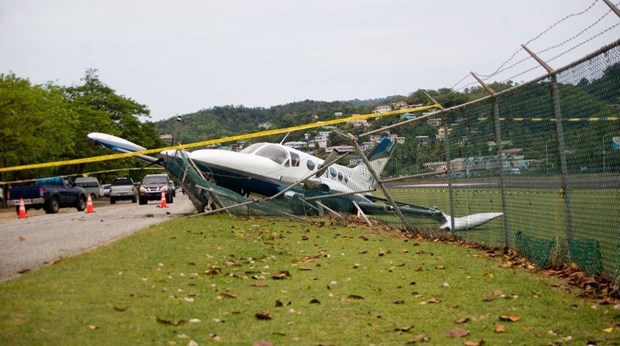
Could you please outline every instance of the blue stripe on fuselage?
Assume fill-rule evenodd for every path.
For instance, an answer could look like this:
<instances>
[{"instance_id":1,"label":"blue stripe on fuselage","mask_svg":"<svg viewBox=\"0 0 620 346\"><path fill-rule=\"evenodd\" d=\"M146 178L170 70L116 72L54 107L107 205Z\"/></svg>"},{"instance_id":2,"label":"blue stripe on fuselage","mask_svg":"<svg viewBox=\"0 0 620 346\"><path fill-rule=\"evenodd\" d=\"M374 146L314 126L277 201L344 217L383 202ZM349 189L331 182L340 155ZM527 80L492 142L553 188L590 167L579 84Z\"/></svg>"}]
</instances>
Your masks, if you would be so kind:
<instances>
[{"instance_id":1,"label":"blue stripe on fuselage","mask_svg":"<svg viewBox=\"0 0 620 346\"><path fill-rule=\"evenodd\" d=\"M241 194L254 193L267 196L271 196L276 194L287 187L287 186L275 180L264 177L255 176L251 177L234 170L226 169L212 165L208 166L203 163L196 161L194 161L199 169L205 174L212 174L217 184Z\"/></svg>"}]
</instances>

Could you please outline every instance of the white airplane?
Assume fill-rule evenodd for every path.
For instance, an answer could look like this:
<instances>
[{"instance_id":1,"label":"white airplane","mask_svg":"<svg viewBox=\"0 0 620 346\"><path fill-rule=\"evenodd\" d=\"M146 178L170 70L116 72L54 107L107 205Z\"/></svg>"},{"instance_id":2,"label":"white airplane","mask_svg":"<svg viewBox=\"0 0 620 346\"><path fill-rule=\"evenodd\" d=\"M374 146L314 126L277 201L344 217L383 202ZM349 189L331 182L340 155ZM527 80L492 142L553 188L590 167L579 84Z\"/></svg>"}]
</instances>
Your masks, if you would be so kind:
<instances>
[{"instance_id":1,"label":"white airplane","mask_svg":"<svg viewBox=\"0 0 620 346\"><path fill-rule=\"evenodd\" d=\"M393 207L375 202L383 200L374 196L369 192L375 189L376 181L364 162L353 168L334 163L335 156L331 155L325 160L301 151L280 144L268 143L255 143L239 152L217 149L202 149L186 153L203 175L212 178L216 184L245 196L273 196L285 192L285 196L292 197L298 194L305 197L310 190L310 195L331 195L335 194L349 202L330 204L328 199L322 200L325 204L339 212L355 213L357 209L356 204L365 214L385 214L394 212ZM387 164L395 147L394 142L385 136L367 156L367 160L377 175L381 173ZM404 215L427 217L442 222L441 229L448 230L452 229L450 216L434 208L421 207L397 202L399 211ZM147 149L124 139L104 133L91 133L87 136L96 143L110 149L122 152L135 152ZM503 215L497 212L474 214L454 219L454 231L469 229L479 226ZM139 154L138 158L151 163L162 162L156 158ZM177 154L175 150L160 153L173 157Z\"/></svg>"}]
</instances>

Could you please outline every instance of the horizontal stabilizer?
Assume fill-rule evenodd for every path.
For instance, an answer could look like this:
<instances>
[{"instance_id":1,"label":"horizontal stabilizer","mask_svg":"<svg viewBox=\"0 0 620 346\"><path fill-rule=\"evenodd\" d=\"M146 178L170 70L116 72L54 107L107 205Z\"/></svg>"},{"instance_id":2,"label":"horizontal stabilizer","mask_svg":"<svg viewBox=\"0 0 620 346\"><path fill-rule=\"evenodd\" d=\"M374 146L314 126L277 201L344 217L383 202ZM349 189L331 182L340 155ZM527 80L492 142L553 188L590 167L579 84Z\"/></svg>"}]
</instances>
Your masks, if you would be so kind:
<instances>
[{"instance_id":1,"label":"horizontal stabilizer","mask_svg":"<svg viewBox=\"0 0 620 346\"><path fill-rule=\"evenodd\" d=\"M470 229L474 228L491 221L501 216L503 216L503 212L493 212L489 213L481 213L469 215L462 217L454 217L454 231L458 231ZM451 230L451 218L448 214L444 214L444 218L446 222L441 226L441 229L446 230Z\"/></svg>"}]
</instances>

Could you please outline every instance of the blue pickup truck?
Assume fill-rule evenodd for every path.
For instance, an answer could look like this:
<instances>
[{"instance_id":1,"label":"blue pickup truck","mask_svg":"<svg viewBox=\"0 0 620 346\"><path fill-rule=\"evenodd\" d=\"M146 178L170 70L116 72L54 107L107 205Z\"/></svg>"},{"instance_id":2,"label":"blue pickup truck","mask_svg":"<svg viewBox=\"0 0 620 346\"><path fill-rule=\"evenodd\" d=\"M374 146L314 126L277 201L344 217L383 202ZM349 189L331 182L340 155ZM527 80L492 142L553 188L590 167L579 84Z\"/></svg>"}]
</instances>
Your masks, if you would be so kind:
<instances>
[{"instance_id":1,"label":"blue pickup truck","mask_svg":"<svg viewBox=\"0 0 620 346\"><path fill-rule=\"evenodd\" d=\"M50 177L36 180L32 186L18 187L11 188L8 192L7 203L10 206L15 206L18 213L19 211L20 200L23 199L26 209L44 209L46 213L57 213L59 208L68 207L74 207L79 211L84 211L86 207L87 193L82 187L77 186L67 179L62 177Z\"/></svg>"}]
</instances>

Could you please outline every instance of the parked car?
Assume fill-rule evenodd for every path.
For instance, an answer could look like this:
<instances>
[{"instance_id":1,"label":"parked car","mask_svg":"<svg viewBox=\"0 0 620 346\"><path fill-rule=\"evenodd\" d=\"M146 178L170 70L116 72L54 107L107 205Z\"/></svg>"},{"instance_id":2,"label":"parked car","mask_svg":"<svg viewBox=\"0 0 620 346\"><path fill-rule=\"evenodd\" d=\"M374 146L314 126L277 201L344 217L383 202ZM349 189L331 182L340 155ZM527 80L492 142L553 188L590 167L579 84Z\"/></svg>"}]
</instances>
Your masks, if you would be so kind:
<instances>
[{"instance_id":1,"label":"parked car","mask_svg":"<svg viewBox=\"0 0 620 346\"><path fill-rule=\"evenodd\" d=\"M27 210L31 208L38 209L44 208L46 213L57 213L59 208L68 207L74 207L79 211L84 211L86 207L87 193L83 188L77 186L68 179L61 177L50 177L36 180L32 186L16 187L9 189L7 198L8 206L16 206L16 211L19 213L20 202L22 199Z\"/></svg>"},{"instance_id":2,"label":"parked car","mask_svg":"<svg viewBox=\"0 0 620 346\"><path fill-rule=\"evenodd\" d=\"M101 196L104 197L108 197L110 196L110 192L111 184L103 184L101 188Z\"/></svg>"},{"instance_id":3,"label":"parked car","mask_svg":"<svg viewBox=\"0 0 620 346\"><path fill-rule=\"evenodd\" d=\"M138 198L138 193L136 188L132 179L128 177L119 177L114 179L111 183L110 194L110 203L115 204L117 200L130 200L134 203L136 203Z\"/></svg>"},{"instance_id":4,"label":"parked car","mask_svg":"<svg viewBox=\"0 0 620 346\"><path fill-rule=\"evenodd\" d=\"M75 184L83 188L90 195L92 199L98 199L101 195L101 186L99 180L95 177L76 177L75 180Z\"/></svg>"},{"instance_id":5,"label":"parked car","mask_svg":"<svg viewBox=\"0 0 620 346\"><path fill-rule=\"evenodd\" d=\"M173 203L173 199L175 194L172 182L167 174L149 174L144 176L139 189L139 204L147 204L149 200L155 200L160 201L162 191L164 192L166 201L168 203Z\"/></svg>"}]
</instances>

